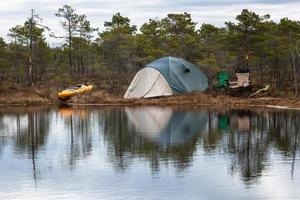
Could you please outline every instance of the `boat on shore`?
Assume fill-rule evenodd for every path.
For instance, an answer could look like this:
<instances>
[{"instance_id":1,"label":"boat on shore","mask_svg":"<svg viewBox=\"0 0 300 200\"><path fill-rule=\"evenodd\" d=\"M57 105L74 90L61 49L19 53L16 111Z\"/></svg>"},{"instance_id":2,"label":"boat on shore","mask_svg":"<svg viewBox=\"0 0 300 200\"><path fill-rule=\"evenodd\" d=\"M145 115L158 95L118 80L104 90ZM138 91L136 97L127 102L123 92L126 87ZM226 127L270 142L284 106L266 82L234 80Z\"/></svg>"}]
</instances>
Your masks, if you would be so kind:
<instances>
[{"instance_id":1,"label":"boat on shore","mask_svg":"<svg viewBox=\"0 0 300 200\"><path fill-rule=\"evenodd\" d=\"M72 87L65 89L57 93L57 97L62 100L67 100L73 96L77 94L81 94L84 93L89 92L91 91L93 87L92 85L83 84L79 84L77 85L76 85Z\"/></svg>"}]
</instances>

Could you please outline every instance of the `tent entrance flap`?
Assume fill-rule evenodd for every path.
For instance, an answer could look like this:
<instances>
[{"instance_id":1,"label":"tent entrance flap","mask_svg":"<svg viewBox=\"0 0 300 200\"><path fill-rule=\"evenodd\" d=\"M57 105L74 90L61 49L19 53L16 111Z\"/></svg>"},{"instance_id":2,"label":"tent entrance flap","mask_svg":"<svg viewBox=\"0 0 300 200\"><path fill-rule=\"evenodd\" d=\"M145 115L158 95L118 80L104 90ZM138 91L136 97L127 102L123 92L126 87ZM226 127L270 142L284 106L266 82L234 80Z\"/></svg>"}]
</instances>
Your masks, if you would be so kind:
<instances>
[{"instance_id":1,"label":"tent entrance flap","mask_svg":"<svg viewBox=\"0 0 300 200\"><path fill-rule=\"evenodd\" d=\"M168 83L164 77L157 69L151 68L147 67L149 68L144 68L139 71L135 76L128 88L124 96L124 98L147 98L161 96L168 96L172 95L172 90Z\"/></svg>"}]
</instances>

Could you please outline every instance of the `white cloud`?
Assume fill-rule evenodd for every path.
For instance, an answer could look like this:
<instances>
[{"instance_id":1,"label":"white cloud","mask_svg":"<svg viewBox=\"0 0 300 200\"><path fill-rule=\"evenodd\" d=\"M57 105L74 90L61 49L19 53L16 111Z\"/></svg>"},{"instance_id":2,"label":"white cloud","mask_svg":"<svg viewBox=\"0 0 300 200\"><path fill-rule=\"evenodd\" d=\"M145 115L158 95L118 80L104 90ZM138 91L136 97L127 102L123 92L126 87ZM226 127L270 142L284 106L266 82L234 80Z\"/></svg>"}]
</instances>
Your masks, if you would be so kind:
<instances>
[{"instance_id":1,"label":"white cloud","mask_svg":"<svg viewBox=\"0 0 300 200\"><path fill-rule=\"evenodd\" d=\"M193 18L198 24L207 23L211 23L217 26L224 26L224 21L234 20L235 16L240 13L243 8L247 8L261 14L270 13L273 20L277 21L281 18L286 17L296 20L300 20L300 14L297 9L300 7L300 2L294 1L286 1L282 4L281 1L259 0L252 0L244 1L230 0L226 1L214 0L210 1L206 0L153 0L149 1L125 0L67 0L63 1L59 0L0 0L0 37L7 39L7 34L10 28L18 24L22 24L30 14L30 9L33 8L44 19L43 23L51 28L56 34L63 34L63 30L60 26L59 19L53 15L57 10L65 4L68 4L75 8L78 13L87 15L93 26L103 30L104 21L110 20L111 16L117 12L129 17L132 23L140 26L150 18L163 18L169 13L174 13L186 12L191 13ZM49 39L53 42L54 39Z\"/></svg>"}]
</instances>

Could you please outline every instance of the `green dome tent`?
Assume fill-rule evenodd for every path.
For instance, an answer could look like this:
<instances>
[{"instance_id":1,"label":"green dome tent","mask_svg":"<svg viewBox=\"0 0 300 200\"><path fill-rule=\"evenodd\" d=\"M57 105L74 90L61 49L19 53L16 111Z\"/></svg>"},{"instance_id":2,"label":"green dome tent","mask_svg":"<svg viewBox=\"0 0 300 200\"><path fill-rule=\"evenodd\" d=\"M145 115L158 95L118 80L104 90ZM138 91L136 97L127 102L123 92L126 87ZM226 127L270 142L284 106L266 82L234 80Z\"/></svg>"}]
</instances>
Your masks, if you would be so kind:
<instances>
[{"instance_id":1,"label":"green dome tent","mask_svg":"<svg viewBox=\"0 0 300 200\"><path fill-rule=\"evenodd\" d=\"M204 73L195 65L183 59L174 57L165 57L155 60L148 64L136 74L134 78L128 88L123 98L145 98L161 96L168 96L177 93L186 93L194 91L204 91L208 86L208 80Z\"/></svg>"}]
</instances>

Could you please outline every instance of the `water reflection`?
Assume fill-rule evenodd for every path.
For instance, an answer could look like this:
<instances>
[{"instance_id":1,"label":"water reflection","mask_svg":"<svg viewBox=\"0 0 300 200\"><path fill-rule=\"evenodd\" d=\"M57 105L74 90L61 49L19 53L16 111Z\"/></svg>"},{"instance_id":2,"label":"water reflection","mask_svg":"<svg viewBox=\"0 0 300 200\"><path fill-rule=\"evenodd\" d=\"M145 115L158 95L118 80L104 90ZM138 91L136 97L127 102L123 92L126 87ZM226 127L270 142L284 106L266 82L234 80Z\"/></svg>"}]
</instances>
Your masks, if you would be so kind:
<instances>
[{"instance_id":1,"label":"water reflection","mask_svg":"<svg viewBox=\"0 0 300 200\"><path fill-rule=\"evenodd\" d=\"M93 113L91 113L87 110L83 109L74 109L68 106L61 106L58 110L59 115L62 119L66 128L65 127L64 133L69 135L68 139L69 147L66 154L68 158L67 158L71 168L76 166L76 160L83 159L87 157L91 154L92 150L92 135L93 121L92 116L93 118Z\"/></svg>"},{"instance_id":2,"label":"water reflection","mask_svg":"<svg viewBox=\"0 0 300 200\"><path fill-rule=\"evenodd\" d=\"M40 148L42 148L45 144L49 134L50 124L50 116L49 114L50 110L46 108L41 108L37 109L36 107L30 107L26 109L13 109L13 114L6 114L0 113L0 132L1 142L0 149L3 149L6 144L10 142L10 146L14 149L13 151L19 156L24 156L32 161L32 165L33 177L35 181L37 178L36 161L37 157L36 155Z\"/></svg>"},{"instance_id":3,"label":"water reflection","mask_svg":"<svg viewBox=\"0 0 300 200\"><path fill-rule=\"evenodd\" d=\"M182 169L190 165L193 158L193 153L195 152L197 139L201 133L206 130L208 116L208 112L194 112L176 111L170 108L147 107L145 108L125 108L125 112L121 112L118 110L106 113L104 128L105 127L104 135L110 145L109 152L111 160L116 168L120 169L124 169L129 166L133 157L142 157L150 161L152 171L158 171L162 161L165 166L171 163L179 169Z\"/></svg>"},{"instance_id":4,"label":"water reflection","mask_svg":"<svg viewBox=\"0 0 300 200\"><path fill-rule=\"evenodd\" d=\"M126 108L125 110L128 120L129 118L130 125L134 127L136 131L144 137L151 140L157 144L166 146L171 145L183 144L188 141L200 134L200 131L205 131L208 119L208 112L196 112L174 111L170 108L146 107L148 108Z\"/></svg>"},{"instance_id":5,"label":"water reflection","mask_svg":"<svg viewBox=\"0 0 300 200\"><path fill-rule=\"evenodd\" d=\"M103 163L111 165L115 172L125 172L135 167L139 163L148 166L152 173L159 174L162 169L171 168L178 172L182 172L199 165L199 160L203 158L226 160L221 164L229 170L228 176L238 176L247 185L256 185L261 178L274 167L274 159L290 165L290 179L294 177L295 171L300 170L296 163L299 158L299 131L300 113L296 111L268 110L247 110L243 109L225 110L220 111L209 108L194 109L149 107L103 108L85 107L33 108L0 108L0 158L12 157L16 156L15 160L22 159L31 160L32 177L35 181L43 179L43 173L49 173L49 169L58 171L59 167L70 170L81 169L82 163L101 158ZM50 158L51 162L45 158Z\"/></svg>"}]
</instances>

